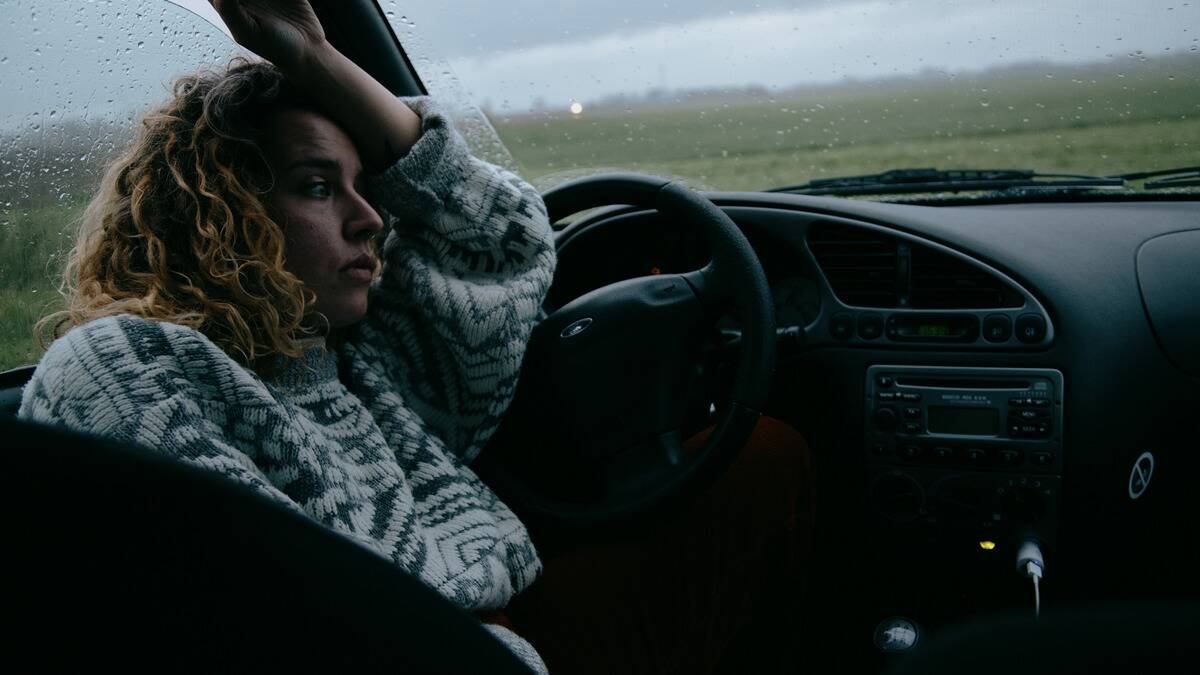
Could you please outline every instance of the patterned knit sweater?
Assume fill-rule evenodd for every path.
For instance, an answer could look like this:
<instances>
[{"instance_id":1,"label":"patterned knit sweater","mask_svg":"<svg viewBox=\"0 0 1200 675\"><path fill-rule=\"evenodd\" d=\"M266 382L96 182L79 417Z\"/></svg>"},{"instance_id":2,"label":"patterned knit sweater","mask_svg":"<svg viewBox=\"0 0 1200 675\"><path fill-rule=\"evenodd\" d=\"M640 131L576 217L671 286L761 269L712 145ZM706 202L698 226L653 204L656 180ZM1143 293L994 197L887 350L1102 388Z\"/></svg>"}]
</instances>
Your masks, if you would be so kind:
<instances>
[{"instance_id":1,"label":"patterned knit sweater","mask_svg":"<svg viewBox=\"0 0 1200 675\"><path fill-rule=\"evenodd\" d=\"M370 193L391 228L383 247L383 273L370 290L368 315L331 351L317 344L268 380L241 366L199 332L187 327L130 316L107 317L75 328L51 345L24 391L19 416L148 446L192 465L224 474L370 548L465 609L499 609L537 577L542 566L523 524L467 466L494 431L513 394L526 343L553 274L555 255L544 205L535 190L512 173L474 158L445 115L427 98L405 99L422 118L423 134L408 154L371 182ZM487 626L538 671L545 669L531 647L504 628Z\"/></svg>"}]
</instances>

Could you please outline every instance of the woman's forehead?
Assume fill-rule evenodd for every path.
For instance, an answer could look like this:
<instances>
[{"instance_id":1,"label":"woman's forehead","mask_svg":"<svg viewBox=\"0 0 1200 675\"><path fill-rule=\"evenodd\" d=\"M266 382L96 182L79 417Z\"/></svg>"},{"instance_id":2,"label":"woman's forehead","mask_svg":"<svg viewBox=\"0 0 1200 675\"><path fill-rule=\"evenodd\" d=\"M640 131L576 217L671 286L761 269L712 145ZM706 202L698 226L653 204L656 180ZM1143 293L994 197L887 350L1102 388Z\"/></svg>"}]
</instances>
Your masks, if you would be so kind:
<instances>
[{"instance_id":1,"label":"woman's forehead","mask_svg":"<svg viewBox=\"0 0 1200 675\"><path fill-rule=\"evenodd\" d=\"M288 108L278 112L267 129L265 149L273 163L279 166L286 166L302 159L316 157L333 160L353 173L360 169L360 161L356 148L347 134L329 118L315 111L293 108Z\"/></svg>"}]
</instances>

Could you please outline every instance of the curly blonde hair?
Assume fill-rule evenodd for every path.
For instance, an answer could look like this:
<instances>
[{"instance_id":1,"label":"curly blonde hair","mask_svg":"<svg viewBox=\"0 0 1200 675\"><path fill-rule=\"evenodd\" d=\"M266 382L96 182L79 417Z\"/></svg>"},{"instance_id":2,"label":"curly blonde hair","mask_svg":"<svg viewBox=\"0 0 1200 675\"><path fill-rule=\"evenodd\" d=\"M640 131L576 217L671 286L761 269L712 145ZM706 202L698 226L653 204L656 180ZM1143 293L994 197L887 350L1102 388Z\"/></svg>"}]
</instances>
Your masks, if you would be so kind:
<instances>
[{"instance_id":1,"label":"curly blonde hair","mask_svg":"<svg viewBox=\"0 0 1200 675\"><path fill-rule=\"evenodd\" d=\"M272 188L273 176L258 141L272 116L284 107L312 107L270 63L236 59L223 70L205 70L177 79L170 99L145 116L130 149L108 167L99 190L84 213L80 233L63 275L66 308L39 321L38 337L56 339L72 327L109 315L128 314L185 325L200 331L242 365L261 371L270 370L273 356L296 357L304 351L299 342L309 332L302 326L314 298L297 277L284 269L285 234L261 199Z\"/></svg>"}]
</instances>

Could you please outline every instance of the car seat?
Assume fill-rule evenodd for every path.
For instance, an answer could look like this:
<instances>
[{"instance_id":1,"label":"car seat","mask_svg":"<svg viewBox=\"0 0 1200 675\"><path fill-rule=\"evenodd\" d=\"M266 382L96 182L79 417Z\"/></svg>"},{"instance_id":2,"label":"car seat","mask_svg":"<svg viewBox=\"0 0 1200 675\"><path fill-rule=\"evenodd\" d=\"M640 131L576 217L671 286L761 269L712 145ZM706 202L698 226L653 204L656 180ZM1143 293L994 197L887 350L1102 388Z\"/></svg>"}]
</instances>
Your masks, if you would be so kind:
<instances>
[{"instance_id":1,"label":"car seat","mask_svg":"<svg viewBox=\"0 0 1200 675\"><path fill-rule=\"evenodd\" d=\"M69 667L174 670L290 670L308 672L323 668L442 673L460 672L529 673L528 669L473 617L372 551L220 475L197 469L147 450L0 416L6 485L2 493L6 546L4 649L7 663L37 664L38 670L60 670Z\"/></svg>"}]
</instances>

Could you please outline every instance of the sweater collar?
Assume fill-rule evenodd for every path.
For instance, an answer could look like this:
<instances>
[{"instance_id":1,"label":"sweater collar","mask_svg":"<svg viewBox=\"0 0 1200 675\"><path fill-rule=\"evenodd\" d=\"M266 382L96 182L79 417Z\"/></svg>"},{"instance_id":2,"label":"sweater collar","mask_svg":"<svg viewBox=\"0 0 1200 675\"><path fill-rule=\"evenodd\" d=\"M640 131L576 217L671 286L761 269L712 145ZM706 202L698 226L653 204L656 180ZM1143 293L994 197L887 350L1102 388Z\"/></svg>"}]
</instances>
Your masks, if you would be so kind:
<instances>
[{"instance_id":1,"label":"sweater collar","mask_svg":"<svg viewBox=\"0 0 1200 675\"><path fill-rule=\"evenodd\" d=\"M312 387L338 379L337 361L333 352L328 350L323 336L303 339L300 344L304 349L302 356L295 358L280 357L282 362L277 373L271 380L272 384L285 389L298 389Z\"/></svg>"}]
</instances>

